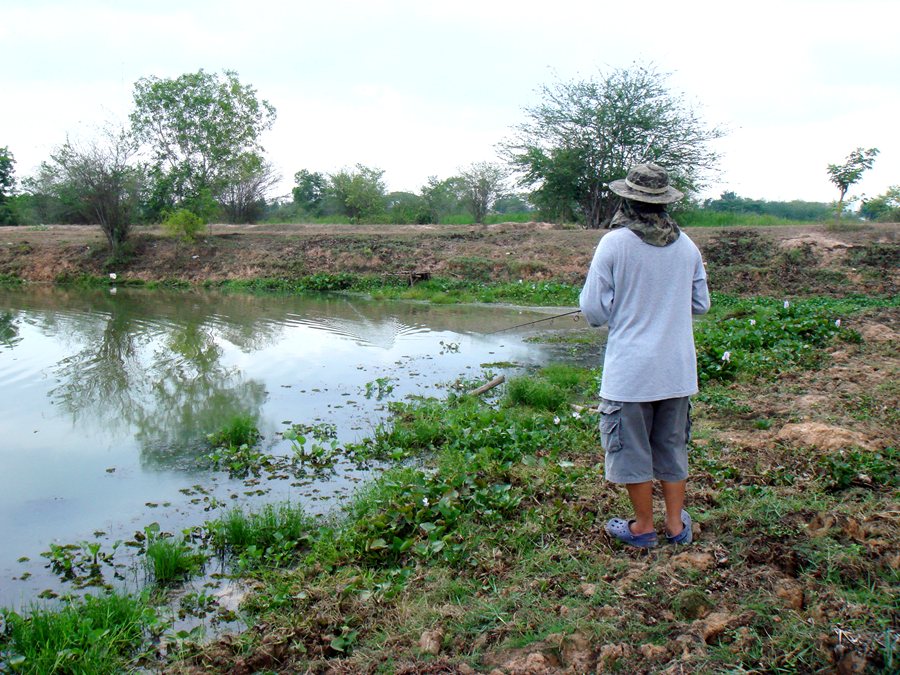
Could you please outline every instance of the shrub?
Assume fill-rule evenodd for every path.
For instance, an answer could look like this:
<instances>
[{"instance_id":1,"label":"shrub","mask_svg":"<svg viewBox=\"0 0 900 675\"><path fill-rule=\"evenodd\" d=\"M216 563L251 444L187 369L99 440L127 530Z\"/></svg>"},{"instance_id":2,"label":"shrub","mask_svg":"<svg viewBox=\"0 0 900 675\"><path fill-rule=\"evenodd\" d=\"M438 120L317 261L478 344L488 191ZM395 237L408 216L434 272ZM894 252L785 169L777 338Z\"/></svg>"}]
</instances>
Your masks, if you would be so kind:
<instances>
[{"instance_id":1,"label":"shrub","mask_svg":"<svg viewBox=\"0 0 900 675\"><path fill-rule=\"evenodd\" d=\"M193 242L198 234L204 229L204 221L197 215L187 209L179 209L167 215L162 224L165 231L172 236L178 236L183 240L189 242Z\"/></svg>"}]
</instances>

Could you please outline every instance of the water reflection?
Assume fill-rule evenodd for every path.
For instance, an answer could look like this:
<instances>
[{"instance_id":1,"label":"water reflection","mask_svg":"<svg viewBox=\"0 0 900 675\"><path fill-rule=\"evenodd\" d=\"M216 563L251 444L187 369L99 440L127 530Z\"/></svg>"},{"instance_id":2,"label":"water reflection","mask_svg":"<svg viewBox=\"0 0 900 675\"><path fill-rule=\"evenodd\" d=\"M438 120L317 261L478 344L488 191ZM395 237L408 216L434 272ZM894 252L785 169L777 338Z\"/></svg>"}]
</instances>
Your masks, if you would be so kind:
<instances>
[{"instance_id":1,"label":"water reflection","mask_svg":"<svg viewBox=\"0 0 900 675\"><path fill-rule=\"evenodd\" d=\"M315 512L351 489L366 471L347 465L310 486L291 479L251 486L212 471L199 458L208 451L204 438L238 413L256 418L268 453L289 454L292 448L278 433L293 423L327 422L336 426L342 443L370 434L385 415L385 401L366 398L366 383L390 377L394 401L414 394L439 394L438 383L480 375L482 364L495 362L544 363L543 347L524 344L521 336L484 334L538 317L517 309L497 307L438 307L424 304L369 301L338 296L284 297L151 292L121 288L113 296L107 289L91 291L38 287L0 292L0 344L0 508L0 605L17 601L21 582L9 583L21 570L15 560L24 555L38 562L49 541L82 541L100 529L119 539L155 520L171 532L206 520L208 505L246 503L252 500L298 499ZM40 592L37 569L29 568L31 592Z\"/></svg>"},{"instance_id":2,"label":"water reflection","mask_svg":"<svg viewBox=\"0 0 900 675\"><path fill-rule=\"evenodd\" d=\"M8 311L0 314L0 346L11 349L20 342L19 331L12 313Z\"/></svg>"}]
</instances>

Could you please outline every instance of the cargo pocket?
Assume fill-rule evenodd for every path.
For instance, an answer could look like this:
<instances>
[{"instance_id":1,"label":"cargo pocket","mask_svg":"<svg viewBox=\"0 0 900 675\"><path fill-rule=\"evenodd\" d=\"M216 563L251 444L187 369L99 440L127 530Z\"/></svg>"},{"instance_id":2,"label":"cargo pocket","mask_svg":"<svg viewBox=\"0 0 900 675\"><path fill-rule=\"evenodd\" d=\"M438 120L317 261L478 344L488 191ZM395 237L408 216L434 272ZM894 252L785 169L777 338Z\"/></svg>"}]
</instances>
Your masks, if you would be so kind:
<instances>
[{"instance_id":1,"label":"cargo pocket","mask_svg":"<svg viewBox=\"0 0 900 675\"><path fill-rule=\"evenodd\" d=\"M618 402L612 401L602 400L600 406L601 417L600 421L601 445L606 452L613 453L618 451L622 448L621 435L621 414L622 404Z\"/></svg>"}]
</instances>

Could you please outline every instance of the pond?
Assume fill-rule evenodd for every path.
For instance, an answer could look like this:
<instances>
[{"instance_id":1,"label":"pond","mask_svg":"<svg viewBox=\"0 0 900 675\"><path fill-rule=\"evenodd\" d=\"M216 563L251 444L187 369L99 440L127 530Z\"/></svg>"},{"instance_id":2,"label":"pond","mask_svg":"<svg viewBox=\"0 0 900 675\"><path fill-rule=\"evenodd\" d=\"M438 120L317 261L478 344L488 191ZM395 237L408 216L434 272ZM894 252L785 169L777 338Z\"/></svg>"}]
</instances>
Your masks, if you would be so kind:
<instances>
[{"instance_id":1,"label":"pond","mask_svg":"<svg viewBox=\"0 0 900 675\"><path fill-rule=\"evenodd\" d=\"M90 290L31 287L0 291L0 547L0 606L19 607L44 593L61 591L46 554L51 545L96 543L110 554L112 542L128 540L153 522L169 533L200 525L231 505L252 506L281 499L301 503L312 513L330 510L376 467L340 460L317 472L236 477L210 464L208 436L238 414L252 417L263 436L262 450L280 457L293 454L295 446L281 435L296 425L327 428L339 445L369 436L387 415L387 403L415 395L445 395L447 386L469 387L497 374L547 362L553 355L553 346L525 342L528 328L491 334L495 330L545 317L547 312L495 306L448 306L372 300L346 296L259 296L117 288ZM529 328L566 329L572 322L558 319Z\"/></svg>"}]
</instances>

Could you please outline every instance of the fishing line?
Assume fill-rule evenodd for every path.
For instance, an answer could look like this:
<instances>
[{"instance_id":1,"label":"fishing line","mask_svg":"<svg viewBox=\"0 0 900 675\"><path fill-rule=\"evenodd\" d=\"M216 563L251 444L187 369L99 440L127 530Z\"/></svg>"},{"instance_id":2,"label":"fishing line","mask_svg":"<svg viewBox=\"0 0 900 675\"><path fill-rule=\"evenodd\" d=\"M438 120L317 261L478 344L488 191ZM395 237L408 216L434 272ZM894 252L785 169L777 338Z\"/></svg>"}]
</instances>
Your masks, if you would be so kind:
<instances>
[{"instance_id":1,"label":"fishing line","mask_svg":"<svg viewBox=\"0 0 900 675\"><path fill-rule=\"evenodd\" d=\"M485 335L489 335L514 329L524 327L545 321L549 321L571 315L581 313L580 309L561 314L536 320L516 325L485 333Z\"/></svg>"}]
</instances>

